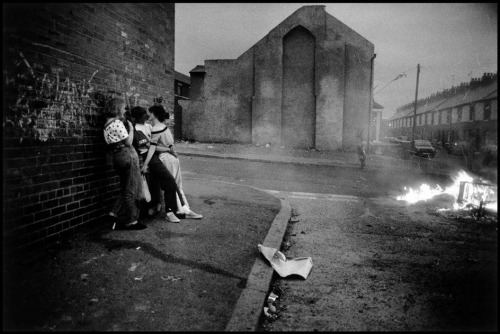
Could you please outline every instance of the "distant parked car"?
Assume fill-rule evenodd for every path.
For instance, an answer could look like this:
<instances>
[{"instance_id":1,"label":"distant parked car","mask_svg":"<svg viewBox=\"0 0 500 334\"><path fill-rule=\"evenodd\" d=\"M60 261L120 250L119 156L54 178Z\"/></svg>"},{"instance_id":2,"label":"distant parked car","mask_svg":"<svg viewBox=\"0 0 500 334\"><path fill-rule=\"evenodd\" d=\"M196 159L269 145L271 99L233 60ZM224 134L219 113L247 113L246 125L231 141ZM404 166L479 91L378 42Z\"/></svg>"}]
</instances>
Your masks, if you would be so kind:
<instances>
[{"instance_id":1,"label":"distant parked car","mask_svg":"<svg viewBox=\"0 0 500 334\"><path fill-rule=\"evenodd\" d=\"M409 140L408 137L409 136L398 136L396 139L399 141L407 141Z\"/></svg>"},{"instance_id":2,"label":"distant parked car","mask_svg":"<svg viewBox=\"0 0 500 334\"><path fill-rule=\"evenodd\" d=\"M415 140L414 143L412 150L415 155L421 157L429 157L433 158L436 154L436 150L431 144L428 140Z\"/></svg>"}]
</instances>

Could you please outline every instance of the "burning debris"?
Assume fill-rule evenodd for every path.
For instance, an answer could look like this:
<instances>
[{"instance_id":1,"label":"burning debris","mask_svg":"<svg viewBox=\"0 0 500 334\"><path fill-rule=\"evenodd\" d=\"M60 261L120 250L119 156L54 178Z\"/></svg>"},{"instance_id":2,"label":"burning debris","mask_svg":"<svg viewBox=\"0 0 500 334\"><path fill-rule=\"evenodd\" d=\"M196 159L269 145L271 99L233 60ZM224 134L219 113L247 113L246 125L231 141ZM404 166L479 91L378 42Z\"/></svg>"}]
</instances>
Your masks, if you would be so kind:
<instances>
[{"instance_id":1,"label":"burning debris","mask_svg":"<svg viewBox=\"0 0 500 334\"><path fill-rule=\"evenodd\" d=\"M464 171L460 171L457 176L453 177L453 184L443 190L438 184L434 189L427 184L422 184L418 189L408 188L404 188L407 192L403 195L397 197L397 201L405 201L410 204L414 204L421 201L428 201L440 195L449 195L454 199L453 210L473 210L476 214L478 218L485 214L492 214L497 215L497 185L480 178L474 178ZM438 212L451 210L444 208L438 210Z\"/></svg>"}]
</instances>

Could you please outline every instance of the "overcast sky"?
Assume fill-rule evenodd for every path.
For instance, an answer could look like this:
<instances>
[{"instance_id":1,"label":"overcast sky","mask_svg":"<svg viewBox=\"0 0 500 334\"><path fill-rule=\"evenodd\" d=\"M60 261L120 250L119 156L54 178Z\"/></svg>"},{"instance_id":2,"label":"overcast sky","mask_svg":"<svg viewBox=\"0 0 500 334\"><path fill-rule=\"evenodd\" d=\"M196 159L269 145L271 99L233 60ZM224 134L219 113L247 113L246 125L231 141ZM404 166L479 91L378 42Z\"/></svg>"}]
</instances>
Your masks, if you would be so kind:
<instances>
[{"instance_id":1,"label":"overcast sky","mask_svg":"<svg viewBox=\"0 0 500 334\"><path fill-rule=\"evenodd\" d=\"M363 36L374 44L376 53L374 82L375 100L384 107L384 118L389 118L398 106L414 101L417 63L421 65L419 92L420 98L480 76L485 72L497 72L497 6L489 4L401 3L325 3L273 3L269 4L259 3L177 3L176 7L175 48L175 70L186 74L197 65L203 65L205 59L234 59L251 47L297 9L305 5L325 5L327 12ZM392 82L382 90L377 92L403 71L407 76Z\"/></svg>"}]
</instances>

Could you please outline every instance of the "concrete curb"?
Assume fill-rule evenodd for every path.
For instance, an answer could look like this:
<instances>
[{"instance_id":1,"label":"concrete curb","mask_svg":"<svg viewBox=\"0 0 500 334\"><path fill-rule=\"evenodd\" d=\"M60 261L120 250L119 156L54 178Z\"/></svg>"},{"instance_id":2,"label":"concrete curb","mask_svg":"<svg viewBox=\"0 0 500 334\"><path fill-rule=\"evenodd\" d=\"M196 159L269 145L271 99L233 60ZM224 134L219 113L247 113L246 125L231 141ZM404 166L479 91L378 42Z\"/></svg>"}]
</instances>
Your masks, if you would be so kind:
<instances>
[{"instance_id":1,"label":"concrete curb","mask_svg":"<svg viewBox=\"0 0 500 334\"><path fill-rule=\"evenodd\" d=\"M230 319L224 331L256 331L264 303L271 283L274 270L259 254L248 277L247 285L243 290L237 302ZM288 222L291 216L291 206L288 201L280 198L281 204L281 209L273 221L266 237L262 244L269 247L274 247L279 249L287 228ZM256 252L258 252L257 245L255 245Z\"/></svg>"}]
</instances>

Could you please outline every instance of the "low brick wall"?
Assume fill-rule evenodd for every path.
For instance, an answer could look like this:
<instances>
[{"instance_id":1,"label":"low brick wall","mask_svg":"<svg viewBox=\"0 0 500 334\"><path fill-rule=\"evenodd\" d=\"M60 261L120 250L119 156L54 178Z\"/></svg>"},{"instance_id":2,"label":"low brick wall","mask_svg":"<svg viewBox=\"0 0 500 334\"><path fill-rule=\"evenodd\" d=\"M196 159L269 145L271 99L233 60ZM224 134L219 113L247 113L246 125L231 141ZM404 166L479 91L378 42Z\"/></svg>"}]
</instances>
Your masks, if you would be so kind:
<instances>
[{"instance_id":1,"label":"low brick wall","mask_svg":"<svg viewBox=\"0 0 500 334\"><path fill-rule=\"evenodd\" d=\"M28 246L32 249L54 241L65 235L72 234L75 228L82 224L99 223L100 218L109 210L118 192L119 180L114 171L102 135L102 130L92 129L86 130L58 131L54 137L43 143L33 139L28 139L21 142L19 128L10 127L4 129L4 178L3 204L4 253Z\"/></svg>"}]
</instances>

